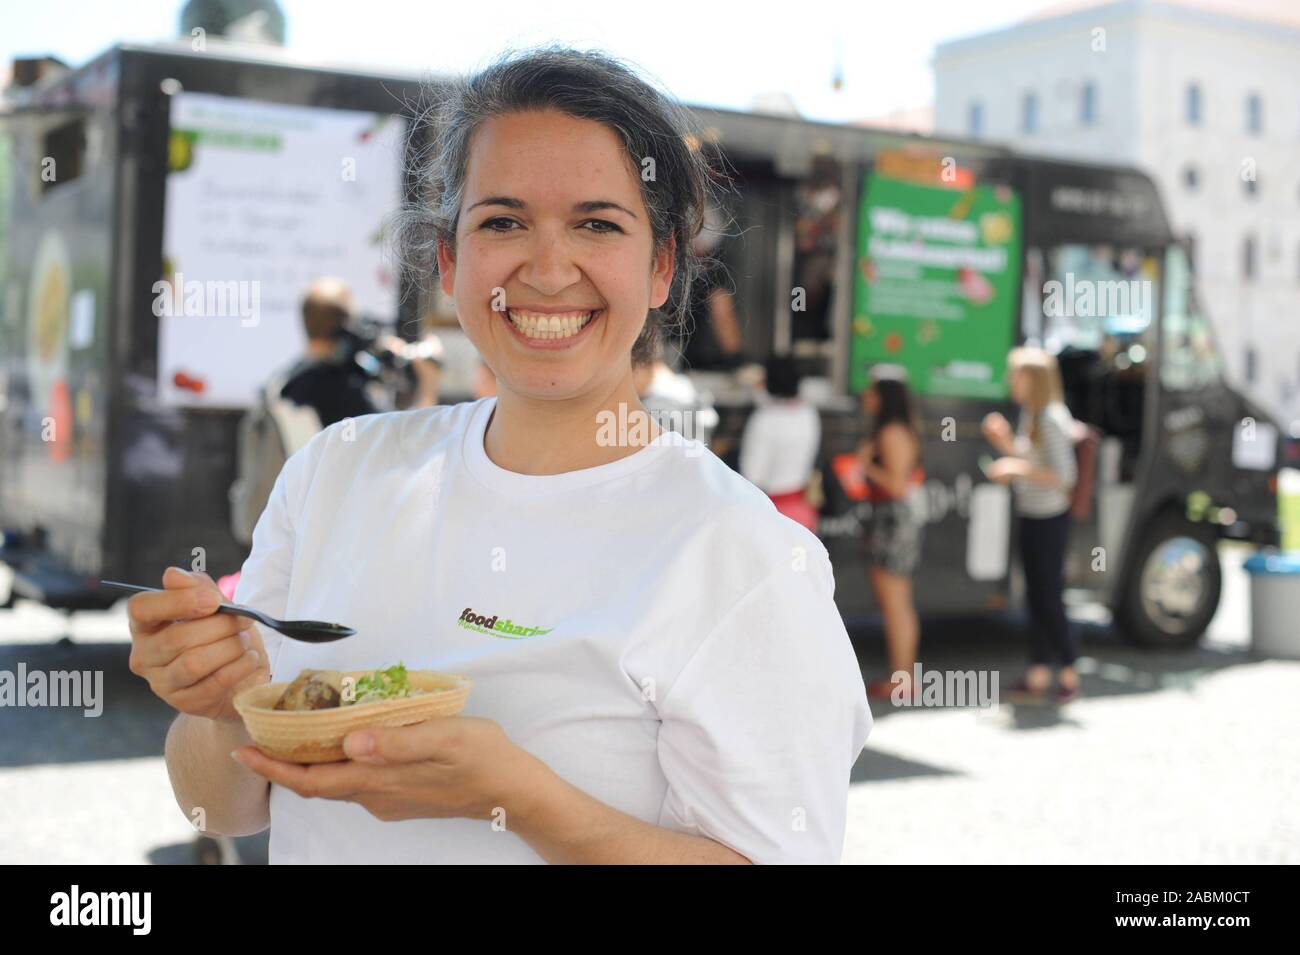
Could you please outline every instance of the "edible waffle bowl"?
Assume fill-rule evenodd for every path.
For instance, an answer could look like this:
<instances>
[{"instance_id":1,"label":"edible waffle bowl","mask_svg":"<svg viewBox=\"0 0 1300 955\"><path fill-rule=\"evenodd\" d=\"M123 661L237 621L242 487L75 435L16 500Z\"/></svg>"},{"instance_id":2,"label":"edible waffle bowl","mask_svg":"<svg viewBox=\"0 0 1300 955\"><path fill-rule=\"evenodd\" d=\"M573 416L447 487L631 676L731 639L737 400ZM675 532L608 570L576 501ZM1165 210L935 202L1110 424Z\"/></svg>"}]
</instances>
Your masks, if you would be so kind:
<instances>
[{"instance_id":1,"label":"edible waffle bowl","mask_svg":"<svg viewBox=\"0 0 1300 955\"><path fill-rule=\"evenodd\" d=\"M275 710L274 706L288 686L288 682L266 684L244 690L232 702L257 748L272 758L304 764L340 761L347 758L341 745L347 733L366 727L410 725L438 717L453 716L461 712L472 685L466 677L429 670L411 670L408 675L411 688L428 692L417 696L314 710ZM358 678L374 671L348 671L341 675Z\"/></svg>"}]
</instances>

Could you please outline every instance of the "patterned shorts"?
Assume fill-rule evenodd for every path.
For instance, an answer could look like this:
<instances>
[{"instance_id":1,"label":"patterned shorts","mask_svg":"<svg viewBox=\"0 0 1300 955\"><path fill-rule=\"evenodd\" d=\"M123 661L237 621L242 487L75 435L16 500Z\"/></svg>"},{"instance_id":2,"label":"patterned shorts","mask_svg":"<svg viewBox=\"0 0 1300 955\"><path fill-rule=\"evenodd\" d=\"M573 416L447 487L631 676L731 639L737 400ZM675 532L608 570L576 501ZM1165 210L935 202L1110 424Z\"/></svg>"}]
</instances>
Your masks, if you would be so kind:
<instances>
[{"instance_id":1,"label":"patterned shorts","mask_svg":"<svg viewBox=\"0 0 1300 955\"><path fill-rule=\"evenodd\" d=\"M915 512L905 501L874 501L866 532L867 561L893 574L911 575L919 564L923 534L922 524Z\"/></svg>"}]
</instances>

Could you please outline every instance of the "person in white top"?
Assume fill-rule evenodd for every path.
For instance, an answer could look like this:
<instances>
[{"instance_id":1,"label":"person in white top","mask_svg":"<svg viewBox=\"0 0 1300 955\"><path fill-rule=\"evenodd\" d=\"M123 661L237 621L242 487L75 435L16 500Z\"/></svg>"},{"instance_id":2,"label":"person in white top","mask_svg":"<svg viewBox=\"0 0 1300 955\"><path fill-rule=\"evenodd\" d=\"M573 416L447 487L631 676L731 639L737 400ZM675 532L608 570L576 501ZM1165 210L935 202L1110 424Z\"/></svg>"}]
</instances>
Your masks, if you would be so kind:
<instances>
[{"instance_id":1,"label":"person in white top","mask_svg":"<svg viewBox=\"0 0 1300 955\"><path fill-rule=\"evenodd\" d=\"M989 414L982 425L985 436L1004 456L991 463L987 473L991 480L1012 485L1015 495L1021 561L1030 616L1030 663L1023 678L1011 687L1012 695L1046 696L1054 661L1061 664L1054 700L1063 704L1079 696L1081 682L1074 664L1081 653L1080 638L1067 617L1063 596L1073 489L1078 475L1073 441L1074 421L1062 398L1063 391L1057 358L1039 347L1018 347L1007 356L1011 399L1021 407L1019 434L1013 435L1009 423L998 413Z\"/></svg>"},{"instance_id":2,"label":"person in white top","mask_svg":"<svg viewBox=\"0 0 1300 955\"><path fill-rule=\"evenodd\" d=\"M751 412L743 431L739 459L739 470L744 477L770 496L778 510L812 530L816 530L816 512L807 501L805 493L814 471L821 438L821 424L817 407L799 396L797 367L793 359L786 357L773 357L766 363L765 386L767 398Z\"/></svg>"},{"instance_id":3,"label":"person in white top","mask_svg":"<svg viewBox=\"0 0 1300 955\"><path fill-rule=\"evenodd\" d=\"M843 851L849 773L873 726L858 664L833 599L834 579L827 551L813 534L780 516L767 498L699 444L653 424L635 394L631 361L659 331L646 317L690 282L690 243L708 187L708 167L688 145L679 108L624 67L603 55L550 49L511 55L461 85L432 123L438 137L420 205L401 221L410 249L436 251L438 275L466 332L496 375L497 395L466 404L368 416L330 426L287 462L257 527L236 598L278 617L326 619L356 628L357 635L332 644L304 645L212 610L218 594L207 577L168 568L163 591L131 598L132 669L181 714L167 736L167 767L181 810L204 806L208 831L238 836L271 827L271 861L340 864L378 862L835 863ZM252 746L230 702L239 688L292 678L303 668L365 669L397 664L462 673L474 682L464 713L407 727L356 731L345 739L346 761L304 767L270 759ZM657 180L641 179L641 156L656 156Z\"/></svg>"}]
</instances>

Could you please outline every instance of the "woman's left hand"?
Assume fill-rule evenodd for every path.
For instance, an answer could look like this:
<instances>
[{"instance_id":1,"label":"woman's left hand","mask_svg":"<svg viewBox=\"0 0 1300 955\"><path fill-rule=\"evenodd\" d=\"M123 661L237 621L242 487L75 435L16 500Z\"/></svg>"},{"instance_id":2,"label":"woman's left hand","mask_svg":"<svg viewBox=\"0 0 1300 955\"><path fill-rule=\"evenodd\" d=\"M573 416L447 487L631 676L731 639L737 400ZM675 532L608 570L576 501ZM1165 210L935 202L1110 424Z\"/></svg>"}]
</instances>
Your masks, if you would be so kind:
<instances>
[{"instance_id":1,"label":"woman's left hand","mask_svg":"<svg viewBox=\"0 0 1300 955\"><path fill-rule=\"evenodd\" d=\"M248 769L307 798L321 798L356 802L383 822L419 818L465 818L488 819L517 811L519 796L530 791L540 762L512 742L495 721L473 717L444 717L405 727L375 727L353 732L344 739L347 762L303 765L272 759L252 746L242 747L231 755Z\"/></svg>"},{"instance_id":2,"label":"woman's left hand","mask_svg":"<svg viewBox=\"0 0 1300 955\"><path fill-rule=\"evenodd\" d=\"M986 473L990 480L1003 484L1007 484L1016 479L1023 478L1027 475L1031 467L1027 460L1015 457L1003 457L992 462L989 466Z\"/></svg>"}]
</instances>

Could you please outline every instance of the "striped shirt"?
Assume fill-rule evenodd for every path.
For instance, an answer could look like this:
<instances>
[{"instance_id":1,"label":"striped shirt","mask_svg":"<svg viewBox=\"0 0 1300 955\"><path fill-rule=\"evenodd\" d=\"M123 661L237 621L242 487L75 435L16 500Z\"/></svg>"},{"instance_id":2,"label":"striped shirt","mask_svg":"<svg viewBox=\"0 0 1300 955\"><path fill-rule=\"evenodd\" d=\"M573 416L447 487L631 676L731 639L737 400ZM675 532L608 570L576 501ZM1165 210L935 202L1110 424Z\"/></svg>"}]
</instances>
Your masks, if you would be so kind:
<instances>
[{"instance_id":1,"label":"striped shirt","mask_svg":"<svg viewBox=\"0 0 1300 955\"><path fill-rule=\"evenodd\" d=\"M1072 436L1074 421L1064 403L1052 402L1045 407L1040 416L1040 441L1035 445L1030 441L1031 415L1022 411L1015 441L1017 454L1027 459L1033 467L1049 469L1057 474L1063 487L1052 487L1020 478L1013 482L1017 514L1037 518L1054 517L1069 509L1072 489L1077 479L1077 468Z\"/></svg>"}]
</instances>

